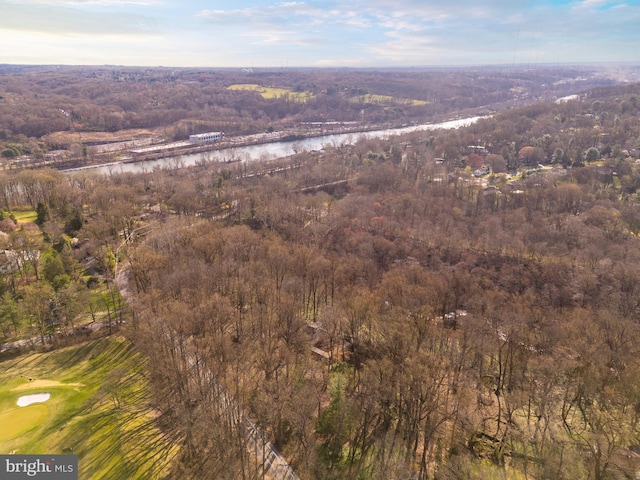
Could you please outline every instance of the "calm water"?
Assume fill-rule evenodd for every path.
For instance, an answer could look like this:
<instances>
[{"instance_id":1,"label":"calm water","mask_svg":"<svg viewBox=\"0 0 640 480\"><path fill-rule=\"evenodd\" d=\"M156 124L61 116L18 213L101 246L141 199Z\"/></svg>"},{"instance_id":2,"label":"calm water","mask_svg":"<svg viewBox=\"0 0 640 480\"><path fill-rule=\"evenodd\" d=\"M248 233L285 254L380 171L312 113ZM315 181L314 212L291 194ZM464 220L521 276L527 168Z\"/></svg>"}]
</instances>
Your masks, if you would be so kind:
<instances>
[{"instance_id":1,"label":"calm water","mask_svg":"<svg viewBox=\"0 0 640 480\"><path fill-rule=\"evenodd\" d=\"M121 163L104 166L86 168L81 171L105 174L125 172L141 173L166 168L176 168L195 165L203 162L254 161L269 160L287 156L305 151L321 150L325 146L340 146L348 144L353 144L362 139L381 138L413 132L440 129L453 129L472 124L482 117L471 117L463 119L433 124L427 124L402 128L379 130L375 131L321 136L294 141L278 142L256 145L230 148L219 150L139 162L133 163Z\"/></svg>"}]
</instances>

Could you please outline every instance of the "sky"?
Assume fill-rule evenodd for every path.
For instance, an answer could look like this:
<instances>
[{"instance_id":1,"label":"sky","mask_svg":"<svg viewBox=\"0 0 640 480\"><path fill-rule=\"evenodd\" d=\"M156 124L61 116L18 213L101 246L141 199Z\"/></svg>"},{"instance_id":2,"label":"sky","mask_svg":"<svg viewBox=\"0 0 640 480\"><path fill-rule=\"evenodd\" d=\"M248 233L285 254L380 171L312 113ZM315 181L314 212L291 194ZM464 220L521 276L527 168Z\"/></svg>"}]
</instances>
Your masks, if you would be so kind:
<instances>
[{"instance_id":1,"label":"sky","mask_svg":"<svg viewBox=\"0 0 640 480\"><path fill-rule=\"evenodd\" d=\"M607 62L640 62L640 0L311 0L289 1L265 0L0 0L0 64L124 65L190 67L399 67Z\"/></svg>"}]
</instances>

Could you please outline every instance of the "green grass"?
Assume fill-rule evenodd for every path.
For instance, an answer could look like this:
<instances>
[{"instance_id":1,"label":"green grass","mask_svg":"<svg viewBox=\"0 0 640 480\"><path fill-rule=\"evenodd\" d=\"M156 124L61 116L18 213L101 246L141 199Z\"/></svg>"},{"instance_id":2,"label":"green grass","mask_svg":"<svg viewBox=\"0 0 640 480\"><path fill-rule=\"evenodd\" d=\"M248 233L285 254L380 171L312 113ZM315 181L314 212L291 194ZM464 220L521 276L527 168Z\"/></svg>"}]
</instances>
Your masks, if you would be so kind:
<instances>
[{"instance_id":1,"label":"green grass","mask_svg":"<svg viewBox=\"0 0 640 480\"><path fill-rule=\"evenodd\" d=\"M14 216L18 224L33 223L37 219L37 214L35 210L14 210L11 212Z\"/></svg>"},{"instance_id":2,"label":"green grass","mask_svg":"<svg viewBox=\"0 0 640 480\"><path fill-rule=\"evenodd\" d=\"M289 89L282 88L264 87L257 84L235 84L228 87L229 90L254 91L259 93L265 99L287 99L301 103L305 103L316 96L312 93L306 91L302 92L295 92ZM367 94L356 96L351 98L352 102L360 103L379 104L399 104L415 106L423 106L428 104L428 101L393 97L388 95Z\"/></svg>"},{"instance_id":3,"label":"green grass","mask_svg":"<svg viewBox=\"0 0 640 480\"><path fill-rule=\"evenodd\" d=\"M229 90L235 90L254 91L259 93L265 99L287 99L301 103L305 103L314 97L314 94L310 92L295 92L289 89L269 87L265 87L255 84L235 84L228 87Z\"/></svg>"},{"instance_id":4,"label":"green grass","mask_svg":"<svg viewBox=\"0 0 640 480\"><path fill-rule=\"evenodd\" d=\"M76 453L79 458L79 479L109 479L164 478L168 472L168 464L177 452L163 437L152 421L153 411L148 407L149 395L143 360L125 339L109 337L46 353L28 354L0 363L0 453L44 454ZM48 402L17 408L17 401L20 396L37 393L51 393Z\"/></svg>"},{"instance_id":5,"label":"green grass","mask_svg":"<svg viewBox=\"0 0 640 480\"><path fill-rule=\"evenodd\" d=\"M386 95L369 94L365 94L350 98L352 102L360 103L381 104L399 104L415 106L421 106L428 105L428 101L421 100L398 98Z\"/></svg>"},{"instance_id":6,"label":"green grass","mask_svg":"<svg viewBox=\"0 0 640 480\"><path fill-rule=\"evenodd\" d=\"M36 427L43 422L48 415L48 407L44 404L34 404L23 408L17 407L0 413L0 424L3 428L0 431L0 443L13 439L23 434Z\"/></svg>"}]
</instances>

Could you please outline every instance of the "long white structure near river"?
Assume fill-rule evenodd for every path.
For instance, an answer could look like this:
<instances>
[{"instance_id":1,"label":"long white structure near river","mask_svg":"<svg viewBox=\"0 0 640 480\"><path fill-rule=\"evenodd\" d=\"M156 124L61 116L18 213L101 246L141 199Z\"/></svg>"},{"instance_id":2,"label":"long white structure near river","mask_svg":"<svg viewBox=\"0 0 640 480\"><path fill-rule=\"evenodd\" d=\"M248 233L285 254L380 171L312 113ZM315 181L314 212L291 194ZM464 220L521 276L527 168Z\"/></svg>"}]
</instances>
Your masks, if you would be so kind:
<instances>
[{"instance_id":1,"label":"long white structure near river","mask_svg":"<svg viewBox=\"0 0 640 480\"><path fill-rule=\"evenodd\" d=\"M223 132L207 132L209 133L195 134L189 136L189 142L193 144L215 142L219 141L223 138L224 134Z\"/></svg>"}]
</instances>

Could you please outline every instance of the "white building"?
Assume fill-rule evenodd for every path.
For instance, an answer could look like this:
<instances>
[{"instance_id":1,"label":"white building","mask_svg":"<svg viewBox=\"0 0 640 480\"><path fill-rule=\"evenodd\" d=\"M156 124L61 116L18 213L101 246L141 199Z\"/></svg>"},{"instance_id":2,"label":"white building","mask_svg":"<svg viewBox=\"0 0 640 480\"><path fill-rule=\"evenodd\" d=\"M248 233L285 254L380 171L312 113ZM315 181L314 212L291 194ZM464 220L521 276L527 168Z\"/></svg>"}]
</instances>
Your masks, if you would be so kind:
<instances>
[{"instance_id":1,"label":"white building","mask_svg":"<svg viewBox=\"0 0 640 480\"><path fill-rule=\"evenodd\" d=\"M215 142L219 141L223 138L224 134L223 132L208 132L210 133L195 134L189 136L189 142L193 144Z\"/></svg>"}]
</instances>

